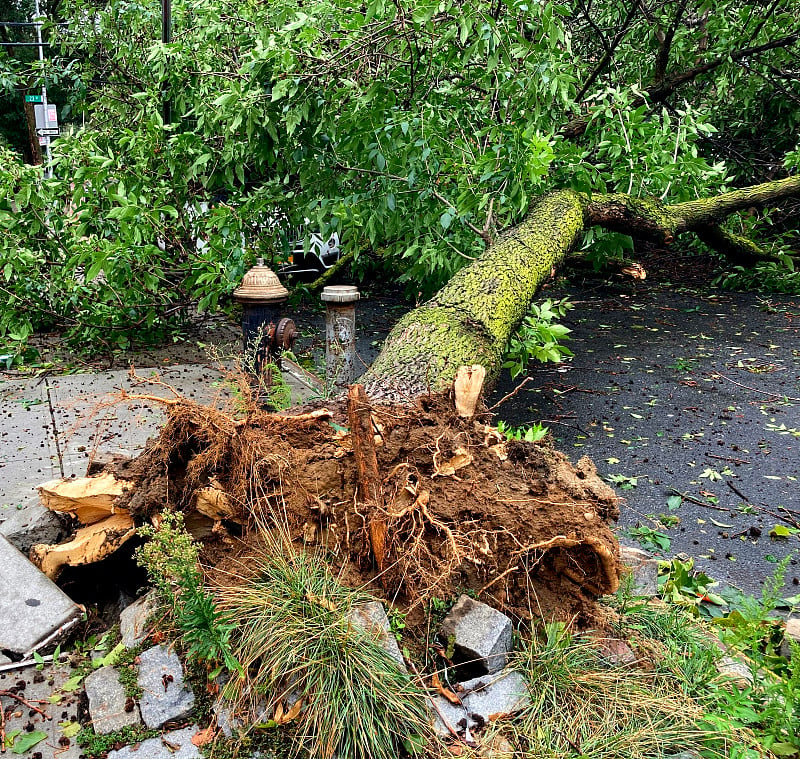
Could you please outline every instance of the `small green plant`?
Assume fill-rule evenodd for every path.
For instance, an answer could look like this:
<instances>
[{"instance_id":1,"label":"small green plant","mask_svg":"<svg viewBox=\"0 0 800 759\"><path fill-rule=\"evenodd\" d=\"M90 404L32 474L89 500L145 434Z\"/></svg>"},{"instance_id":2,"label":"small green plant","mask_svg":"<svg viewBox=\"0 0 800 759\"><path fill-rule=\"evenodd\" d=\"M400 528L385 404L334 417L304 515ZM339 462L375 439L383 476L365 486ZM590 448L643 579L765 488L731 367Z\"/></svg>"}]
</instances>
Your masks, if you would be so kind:
<instances>
[{"instance_id":1,"label":"small green plant","mask_svg":"<svg viewBox=\"0 0 800 759\"><path fill-rule=\"evenodd\" d=\"M666 552L670 550L671 540L668 535L649 527L640 525L626 530L626 534L630 537L635 539L641 544L644 549L653 551Z\"/></svg>"},{"instance_id":2,"label":"small green plant","mask_svg":"<svg viewBox=\"0 0 800 759\"><path fill-rule=\"evenodd\" d=\"M87 726L81 729L76 738L77 743L81 746L83 754L89 759L100 758L106 756L108 752L121 745L128 745L142 742L147 739L160 735L160 731L147 729L143 724L136 726L130 726L117 731L101 735L97 734L91 726Z\"/></svg>"},{"instance_id":3,"label":"small green plant","mask_svg":"<svg viewBox=\"0 0 800 759\"><path fill-rule=\"evenodd\" d=\"M212 662L222 662L230 671L240 671L240 666L231 653L230 633L234 627L216 608L212 595L203 585L203 576L198 564L199 547L185 529L182 513L164 511L159 528L146 526L139 530L139 534L150 539L136 553L137 562L145 568L162 601L172 610L177 627L191 659Z\"/></svg>"},{"instance_id":4,"label":"small green plant","mask_svg":"<svg viewBox=\"0 0 800 759\"><path fill-rule=\"evenodd\" d=\"M398 642L401 642L404 631L406 627L406 614L391 606L388 611L390 630Z\"/></svg>"},{"instance_id":5,"label":"small green plant","mask_svg":"<svg viewBox=\"0 0 800 759\"><path fill-rule=\"evenodd\" d=\"M558 341L566 339L571 330L554 321L559 318L563 318L573 305L565 298L558 301L545 300L542 304L532 306L520 326L511 338L504 354L503 368L509 369L512 379L525 372L531 360L559 363L566 357L570 357L574 354Z\"/></svg>"},{"instance_id":6,"label":"small green plant","mask_svg":"<svg viewBox=\"0 0 800 759\"><path fill-rule=\"evenodd\" d=\"M694 562L691 558L685 561L674 557L671 562L663 564L659 579L659 592L665 600L688 611L695 616L713 617L722 615L722 608L728 604L720 595L711 590L719 584L704 573L694 569Z\"/></svg>"},{"instance_id":7,"label":"small green plant","mask_svg":"<svg viewBox=\"0 0 800 759\"><path fill-rule=\"evenodd\" d=\"M518 440L535 443L543 439L549 433L549 428L537 423L531 425L515 427L507 424L500 420L497 424L497 430L508 440Z\"/></svg>"},{"instance_id":8,"label":"small green plant","mask_svg":"<svg viewBox=\"0 0 800 759\"><path fill-rule=\"evenodd\" d=\"M694 363L689 359L681 358L677 358L675 362L667 367L681 373L691 373L694 369Z\"/></svg>"},{"instance_id":9,"label":"small green plant","mask_svg":"<svg viewBox=\"0 0 800 759\"><path fill-rule=\"evenodd\" d=\"M634 476L627 476L620 474L612 474L607 476L607 480L622 490L629 490L638 486L638 477Z\"/></svg>"}]
</instances>

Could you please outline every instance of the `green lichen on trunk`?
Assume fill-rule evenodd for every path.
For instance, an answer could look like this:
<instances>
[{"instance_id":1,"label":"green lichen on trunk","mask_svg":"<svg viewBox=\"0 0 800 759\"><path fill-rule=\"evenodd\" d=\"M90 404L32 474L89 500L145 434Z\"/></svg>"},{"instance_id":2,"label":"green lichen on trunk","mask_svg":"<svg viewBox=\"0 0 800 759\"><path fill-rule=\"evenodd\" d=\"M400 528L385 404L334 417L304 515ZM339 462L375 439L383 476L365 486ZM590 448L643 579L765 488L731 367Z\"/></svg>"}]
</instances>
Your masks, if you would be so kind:
<instances>
[{"instance_id":1,"label":"green lichen on trunk","mask_svg":"<svg viewBox=\"0 0 800 759\"><path fill-rule=\"evenodd\" d=\"M800 196L800 175L731 191L715 197L705 198L674 205L668 208L677 221L677 232L692 231L704 226L714 224L736 212L752 207L757 207L791 197Z\"/></svg>"},{"instance_id":2,"label":"green lichen on trunk","mask_svg":"<svg viewBox=\"0 0 800 759\"><path fill-rule=\"evenodd\" d=\"M513 330L523 317L538 289L571 248L584 228L584 200L577 192L561 191L545 196L522 223L504 235L488 248L481 258L458 272L436 296L401 319L389 335L382 351L364 379L371 395L414 396L427 391L444 389L451 384L459 367L477 363L486 367L489 377L493 378L499 370L502 353Z\"/></svg>"}]
</instances>

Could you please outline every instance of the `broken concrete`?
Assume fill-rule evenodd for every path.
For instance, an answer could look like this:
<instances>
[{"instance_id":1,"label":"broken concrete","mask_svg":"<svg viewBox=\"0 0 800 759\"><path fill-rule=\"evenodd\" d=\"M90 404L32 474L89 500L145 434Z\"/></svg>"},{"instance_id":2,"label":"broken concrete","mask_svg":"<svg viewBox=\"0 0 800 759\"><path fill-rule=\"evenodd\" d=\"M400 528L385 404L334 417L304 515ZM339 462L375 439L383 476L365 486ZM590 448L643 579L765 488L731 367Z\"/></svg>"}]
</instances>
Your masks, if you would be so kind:
<instances>
[{"instance_id":1,"label":"broken concrete","mask_svg":"<svg viewBox=\"0 0 800 759\"><path fill-rule=\"evenodd\" d=\"M148 626L158 606L157 600L154 591L150 591L125 608L120 614L120 630L122 643L128 648L133 648L145 640L149 631Z\"/></svg>"},{"instance_id":2,"label":"broken concrete","mask_svg":"<svg viewBox=\"0 0 800 759\"><path fill-rule=\"evenodd\" d=\"M194 696L189 686L185 683L183 669L179 658L175 652L163 645L157 645L143 652L139 658L139 668L138 683L143 692L140 702L140 708L143 721L148 728L157 729L169 722L187 718L194 707Z\"/></svg>"},{"instance_id":3,"label":"broken concrete","mask_svg":"<svg viewBox=\"0 0 800 759\"><path fill-rule=\"evenodd\" d=\"M14 511L4 510L5 518L0 526L0 531L7 537L8 541L22 553L27 555L33 545L41 543L58 543L69 535L72 529L69 523L69 519L44 507L39 501L38 495L25 499Z\"/></svg>"},{"instance_id":4,"label":"broken concrete","mask_svg":"<svg viewBox=\"0 0 800 759\"><path fill-rule=\"evenodd\" d=\"M405 670L405 662L396 639L390 630L390 623L383 604L378 601L360 604L353 607L347 617L353 625L363 629L370 633L378 644Z\"/></svg>"},{"instance_id":5,"label":"broken concrete","mask_svg":"<svg viewBox=\"0 0 800 759\"><path fill-rule=\"evenodd\" d=\"M86 678L84 684L89 703L89 710L94 731L98 734L105 734L119 730L129 726L139 725L141 721L138 708L133 699L126 696L125 690L119 679L119 673L116 668L109 666L104 666L94 672Z\"/></svg>"},{"instance_id":6,"label":"broken concrete","mask_svg":"<svg viewBox=\"0 0 800 759\"><path fill-rule=\"evenodd\" d=\"M0 534L0 640L0 650L21 655L27 654L47 641L54 641L80 618L81 611L77 605Z\"/></svg>"},{"instance_id":7,"label":"broken concrete","mask_svg":"<svg viewBox=\"0 0 800 759\"><path fill-rule=\"evenodd\" d=\"M513 646L513 629L511 621L508 617L495 609L466 595L462 595L443 621L439 635L450 645L451 640L454 646L454 661L458 664L468 665L468 670L486 675L501 671L506 665Z\"/></svg>"},{"instance_id":8,"label":"broken concrete","mask_svg":"<svg viewBox=\"0 0 800 759\"><path fill-rule=\"evenodd\" d=\"M501 715L510 715L520 711L530 704L530 698L526 682L517 670L507 669L497 674L484 676L461 683L454 688L463 704L455 706L442 696L437 696L434 700L434 727L437 733L444 737L453 734L447 725L460 734L482 727L493 719L497 719Z\"/></svg>"},{"instance_id":9,"label":"broken concrete","mask_svg":"<svg viewBox=\"0 0 800 759\"><path fill-rule=\"evenodd\" d=\"M630 573L628 581L631 594L635 596L654 597L658 595L658 579L659 561L646 551L633 547L620 545L620 560L628 568Z\"/></svg>"},{"instance_id":10,"label":"broken concrete","mask_svg":"<svg viewBox=\"0 0 800 759\"><path fill-rule=\"evenodd\" d=\"M199 749L191 741L192 737L198 732L198 726L195 725L167 733L118 750L109 752L108 759L201 759L202 755Z\"/></svg>"}]
</instances>

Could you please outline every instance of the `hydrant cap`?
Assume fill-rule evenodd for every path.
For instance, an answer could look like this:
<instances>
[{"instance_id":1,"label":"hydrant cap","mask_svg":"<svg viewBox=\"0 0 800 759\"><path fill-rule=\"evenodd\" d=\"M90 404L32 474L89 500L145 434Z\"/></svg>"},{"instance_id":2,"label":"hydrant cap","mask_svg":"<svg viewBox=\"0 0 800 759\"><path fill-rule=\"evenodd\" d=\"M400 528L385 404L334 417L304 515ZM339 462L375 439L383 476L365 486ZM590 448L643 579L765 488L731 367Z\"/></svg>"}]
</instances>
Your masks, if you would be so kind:
<instances>
[{"instance_id":1,"label":"hydrant cap","mask_svg":"<svg viewBox=\"0 0 800 759\"><path fill-rule=\"evenodd\" d=\"M289 292L280 282L276 274L268 267L264 265L263 259L259 258L255 266L250 269L244 276L240 285L233 293L234 299L240 302L253 303L279 303L284 301L288 298Z\"/></svg>"},{"instance_id":2,"label":"hydrant cap","mask_svg":"<svg viewBox=\"0 0 800 759\"><path fill-rule=\"evenodd\" d=\"M359 300L360 294L357 287L352 285L341 285L339 286L328 286L323 289L320 297L323 302L338 303L352 303Z\"/></svg>"}]
</instances>

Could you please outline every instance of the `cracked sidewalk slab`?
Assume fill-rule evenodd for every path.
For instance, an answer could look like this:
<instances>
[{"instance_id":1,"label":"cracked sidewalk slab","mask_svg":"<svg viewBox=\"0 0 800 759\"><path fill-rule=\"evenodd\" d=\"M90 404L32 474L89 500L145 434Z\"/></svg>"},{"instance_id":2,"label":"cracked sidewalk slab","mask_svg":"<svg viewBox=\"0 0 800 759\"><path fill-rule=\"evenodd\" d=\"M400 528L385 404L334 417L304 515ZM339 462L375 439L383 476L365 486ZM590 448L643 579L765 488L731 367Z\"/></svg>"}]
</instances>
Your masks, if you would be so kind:
<instances>
[{"instance_id":1,"label":"cracked sidewalk slab","mask_svg":"<svg viewBox=\"0 0 800 759\"><path fill-rule=\"evenodd\" d=\"M81 609L62 591L9 542L4 536L0 535L0 626L0 651L11 657L23 657L39 647L57 639L78 621L81 615Z\"/></svg>"}]
</instances>

